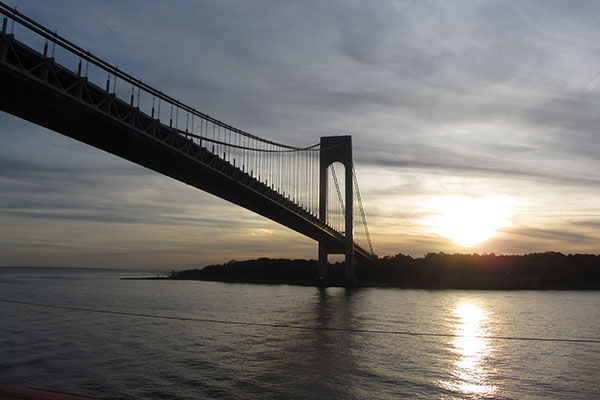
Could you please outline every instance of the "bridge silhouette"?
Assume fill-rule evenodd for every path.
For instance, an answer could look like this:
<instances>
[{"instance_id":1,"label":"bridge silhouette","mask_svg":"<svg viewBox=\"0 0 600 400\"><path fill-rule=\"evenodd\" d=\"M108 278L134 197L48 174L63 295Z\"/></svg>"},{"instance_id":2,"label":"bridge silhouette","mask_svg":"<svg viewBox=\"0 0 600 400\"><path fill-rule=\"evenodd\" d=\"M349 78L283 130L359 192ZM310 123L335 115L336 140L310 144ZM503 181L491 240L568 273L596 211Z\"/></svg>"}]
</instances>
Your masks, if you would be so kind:
<instances>
[{"instance_id":1,"label":"bridge silhouette","mask_svg":"<svg viewBox=\"0 0 600 400\"><path fill-rule=\"evenodd\" d=\"M0 110L131 161L217 196L279 223L318 242L319 278L326 279L328 254L344 254L346 263L345 278L353 282L355 259L366 261L376 258L373 250L352 158L352 141L350 136L329 136L321 138L320 143L305 147L296 147L268 140L234 127L201 112L154 88L61 36L0 1L0 13L4 14L0 36ZM369 251L354 241L354 201L356 197ZM341 182L337 179L336 164L343 165L344 178ZM27 42L16 39L15 25Z\"/></svg>"}]
</instances>

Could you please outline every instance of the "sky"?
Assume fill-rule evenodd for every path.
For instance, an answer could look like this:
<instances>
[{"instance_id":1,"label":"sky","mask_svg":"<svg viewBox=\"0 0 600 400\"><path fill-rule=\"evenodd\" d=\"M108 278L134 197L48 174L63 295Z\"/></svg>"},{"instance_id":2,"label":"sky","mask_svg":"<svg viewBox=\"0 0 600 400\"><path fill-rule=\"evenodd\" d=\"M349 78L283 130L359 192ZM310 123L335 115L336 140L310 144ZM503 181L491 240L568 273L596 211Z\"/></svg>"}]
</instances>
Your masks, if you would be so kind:
<instances>
[{"instance_id":1,"label":"sky","mask_svg":"<svg viewBox=\"0 0 600 400\"><path fill-rule=\"evenodd\" d=\"M163 1L13 0L8 4L138 78L207 114L262 137L297 146L316 144L321 136L352 135L356 170L375 251L379 256L401 253L419 257L429 252L519 254L548 251L599 254L600 227L600 2L594 1L340 1L221 1ZM65 266L156 269L180 269L255 257L317 258L316 242L219 198L0 111L0 265Z\"/></svg>"}]
</instances>

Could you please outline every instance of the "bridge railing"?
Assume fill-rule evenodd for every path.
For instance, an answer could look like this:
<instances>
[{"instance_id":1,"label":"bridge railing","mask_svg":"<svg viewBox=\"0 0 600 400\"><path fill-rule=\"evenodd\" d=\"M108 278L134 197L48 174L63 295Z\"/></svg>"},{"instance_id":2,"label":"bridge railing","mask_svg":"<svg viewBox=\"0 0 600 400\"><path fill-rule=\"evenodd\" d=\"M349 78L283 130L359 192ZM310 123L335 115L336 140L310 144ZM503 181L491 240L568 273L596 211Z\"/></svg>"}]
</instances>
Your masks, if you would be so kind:
<instances>
[{"instance_id":1,"label":"bridge railing","mask_svg":"<svg viewBox=\"0 0 600 400\"><path fill-rule=\"evenodd\" d=\"M144 113L175 129L183 135L246 172L291 200L307 209L312 215L318 215L318 203L316 196L318 185L316 169L318 162L319 149L318 144L304 148L287 145L266 139L232 126L209 115L203 113L122 70L54 31L53 31L0 1L0 13L4 15L2 22L2 29L4 33L12 34L18 31L19 40L32 48L36 49L63 66L68 68L131 105L138 108Z\"/></svg>"},{"instance_id":2,"label":"bridge railing","mask_svg":"<svg viewBox=\"0 0 600 400\"><path fill-rule=\"evenodd\" d=\"M261 150L267 145L272 145L279 149L298 150L305 149L268 140L237 128L197 110L190 106L133 76L97 56L54 31L50 30L37 22L0 1L0 13L6 16L3 22L3 32L12 33L19 26L26 29L18 35L21 40L28 44L32 41L37 42L37 46L43 44L46 49L44 54L54 58L63 57L67 55L76 71L85 76L99 77L104 75L92 72L90 67L94 67L104 72L106 88L115 92L119 87L119 94L130 92L130 96L118 96L130 101L131 105L149 107L144 110L161 121L167 116L170 123L178 129L183 129L185 120L186 130L193 133L194 127L191 118L196 117L230 133L240 135L248 139L243 146L250 149ZM67 52L59 56L57 52L59 47ZM204 138L210 140L209 135ZM144 101L140 100L145 97Z\"/></svg>"}]
</instances>

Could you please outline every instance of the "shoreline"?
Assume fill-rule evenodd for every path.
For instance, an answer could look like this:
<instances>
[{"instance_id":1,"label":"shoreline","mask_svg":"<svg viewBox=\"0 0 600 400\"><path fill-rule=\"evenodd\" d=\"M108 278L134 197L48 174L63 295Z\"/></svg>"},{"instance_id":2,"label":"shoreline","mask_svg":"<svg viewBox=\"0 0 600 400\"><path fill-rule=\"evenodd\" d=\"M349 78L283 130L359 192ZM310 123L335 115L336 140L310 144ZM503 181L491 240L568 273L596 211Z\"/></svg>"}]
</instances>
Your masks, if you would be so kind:
<instances>
[{"instance_id":1,"label":"shoreline","mask_svg":"<svg viewBox=\"0 0 600 400\"><path fill-rule=\"evenodd\" d=\"M160 277L123 277L119 280L155 280L178 281L195 281L214 282L238 284L275 285L285 285L306 287L327 288L331 287L354 288L389 288L419 290L461 290L484 291L600 291L600 287L552 287L520 288L486 287L475 287L431 285L411 285L376 283L361 283L360 281L352 284L346 284L342 282L328 282L324 284L320 284L315 281L274 280L261 279L209 278L186 278Z\"/></svg>"},{"instance_id":2,"label":"shoreline","mask_svg":"<svg viewBox=\"0 0 600 400\"><path fill-rule=\"evenodd\" d=\"M321 282L318 278L318 264L316 260L262 258L242 261L233 260L223 264L179 271L174 270L165 276L145 277L139 279L198 280L234 283L281 284L320 287L388 287L414 289L514 290L600 290L600 256L584 254L566 255L554 251L517 256L494 255L429 253L420 259L405 255L387 256L366 264L357 264L355 268L356 280L348 282L345 278L345 263L328 264L326 279Z\"/></svg>"}]
</instances>

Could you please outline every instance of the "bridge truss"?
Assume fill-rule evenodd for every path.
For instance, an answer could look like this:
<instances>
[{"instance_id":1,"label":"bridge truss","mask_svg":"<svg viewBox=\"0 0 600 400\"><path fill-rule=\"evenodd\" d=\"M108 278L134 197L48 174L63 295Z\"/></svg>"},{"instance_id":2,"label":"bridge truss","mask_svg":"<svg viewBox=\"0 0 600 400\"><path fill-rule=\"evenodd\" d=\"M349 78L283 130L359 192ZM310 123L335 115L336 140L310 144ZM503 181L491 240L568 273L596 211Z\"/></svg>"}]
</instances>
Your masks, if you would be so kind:
<instances>
[{"instance_id":1,"label":"bridge truss","mask_svg":"<svg viewBox=\"0 0 600 400\"><path fill-rule=\"evenodd\" d=\"M4 15L0 37L0 108L4 111L139 164L213 194L282 224L319 242L321 266L328 254L346 254L347 265L346 278L353 279L354 256L364 261L375 258L351 154L351 139L347 136L322 138L320 143L306 147L296 147L265 139L227 124L183 103L112 65L19 12L0 2L0 13ZM354 242L353 218L355 197L359 207L369 251ZM344 167L344 198L336 171L340 162ZM22 30L28 44L15 39L15 24ZM326 274L321 267L321 278Z\"/></svg>"}]
</instances>

